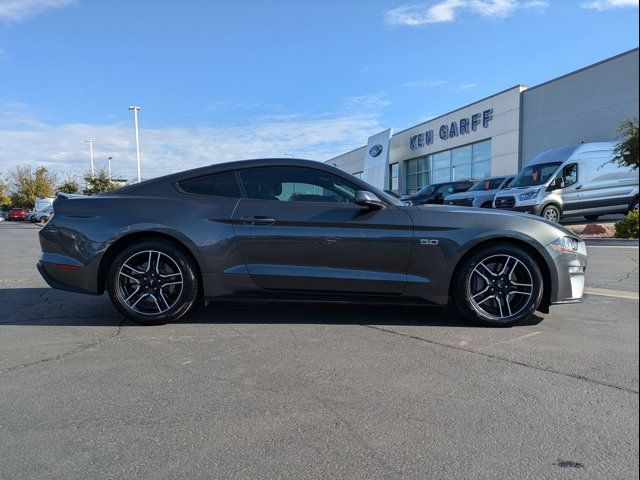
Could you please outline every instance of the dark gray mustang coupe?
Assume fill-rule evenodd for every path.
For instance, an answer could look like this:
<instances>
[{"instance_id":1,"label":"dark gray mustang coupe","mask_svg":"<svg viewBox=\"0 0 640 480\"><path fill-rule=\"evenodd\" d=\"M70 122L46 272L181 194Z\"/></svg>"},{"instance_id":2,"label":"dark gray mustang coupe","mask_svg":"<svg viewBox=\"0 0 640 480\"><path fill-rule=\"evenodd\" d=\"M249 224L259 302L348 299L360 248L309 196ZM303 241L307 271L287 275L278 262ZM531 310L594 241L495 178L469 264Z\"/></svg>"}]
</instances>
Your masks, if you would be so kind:
<instances>
[{"instance_id":1,"label":"dark gray mustang coupe","mask_svg":"<svg viewBox=\"0 0 640 480\"><path fill-rule=\"evenodd\" d=\"M564 228L527 214L446 206L410 206L340 170L319 162L287 159L265 159L219 164L157 178L92 197L59 195L54 202L54 214L39 233L43 253L37 268L51 287L98 295L106 288L114 304L124 316L142 324L168 323L184 316L199 300L263 300L340 301L442 305L453 303L466 317L494 326L508 326L529 318L536 310L547 312L551 304L579 302L583 294L586 253L585 243Z\"/></svg>"}]
</instances>

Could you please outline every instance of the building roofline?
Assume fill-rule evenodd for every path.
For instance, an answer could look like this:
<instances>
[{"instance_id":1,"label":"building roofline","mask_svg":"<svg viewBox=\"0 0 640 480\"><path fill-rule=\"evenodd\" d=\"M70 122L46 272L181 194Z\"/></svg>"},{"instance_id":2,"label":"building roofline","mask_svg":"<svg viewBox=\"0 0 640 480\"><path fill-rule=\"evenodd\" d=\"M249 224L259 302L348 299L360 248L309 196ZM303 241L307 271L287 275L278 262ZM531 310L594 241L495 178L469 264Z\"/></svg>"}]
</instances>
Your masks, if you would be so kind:
<instances>
[{"instance_id":1,"label":"building roofline","mask_svg":"<svg viewBox=\"0 0 640 480\"><path fill-rule=\"evenodd\" d=\"M551 83L582 72L618 58L628 55L639 50L639 48L637 47L632 49L602 60L587 66L571 72L565 74L539 84L529 88L525 91L530 91L546 85Z\"/></svg>"},{"instance_id":2,"label":"building roofline","mask_svg":"<svg viewBox=\"0 0 640 480\"><path fill-rule=\"evenodd\" d=\"M455 113L459 111L467 108L496 96L500 95L509 91L516 88L527 88L526 84L517 84L513 86L475 101L466 105L462 106L451 111L440 115L426 121L399 131L393 134L392 137L412 129L420 126L437 120L444 117Z\"/></svg>"},{"instance_id":3,"label":"building roofline","mask_svg":"<svg viewBox=\"0 0 640 480\"><path fill-rule=\"evenodd\" d=\"M322 161L322 163L326 163L336 158L341 157L348 154L353 152L362 148L366 148L366 144L359 147L354 148L337 156L331 158L326 160Z\"/></svg>"}]
</instances>

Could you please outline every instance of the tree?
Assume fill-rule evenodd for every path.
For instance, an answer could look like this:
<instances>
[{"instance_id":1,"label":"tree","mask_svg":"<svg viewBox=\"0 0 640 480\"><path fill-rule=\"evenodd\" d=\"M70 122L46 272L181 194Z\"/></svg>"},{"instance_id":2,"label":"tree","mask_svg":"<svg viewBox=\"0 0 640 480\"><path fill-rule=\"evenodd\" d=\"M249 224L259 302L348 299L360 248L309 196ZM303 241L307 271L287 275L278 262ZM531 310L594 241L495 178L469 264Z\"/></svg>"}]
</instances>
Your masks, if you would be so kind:
<instances>
[{"instance_id":1,"label":"tree","mask_svg":"<svg viewBox=\"0 0 640 480\"><path fill-rule=\"evenodd\" d=\"M70 174L66 174L66 176L63 182L57 188L58 192L62 192L70 194L80 194L80 186L77 180Z\"/></svg>"},{"instance_id":2,"label":"tree","mask_svg":"<svg viewBox=\"0 0 640 480\"><path fill-rule=\"evenodd\" d=\"M87 187L84 193L88 195L93 195L117 189L121 186L115 182L113 182L109 176L108 171L104 168L99 168L92 178L91 172L86 172L84 177Z\"/></svg>"},{"instance_id":3,"label":"tree","mask_svg":"<svg viewBox=\"0 0 640 480\"><path fill-rule=\"evenodd\" d=\"M0 208L4 208L10 205L10 201L11 201L10 197L8 193L8 186L5 178L4 177L0 177Z\"/></svg>"},{"instance_id":4,"label":"tree","mask_svg":"<svg viewBox=\"0 0 640 480\"><path fill-rule=\"evenodd\" d=\"M24 166L17 166L10 170L9 175L9 190L12 206L18 208L34 208L36 198L45 198L55 196L55 186L57 182L57 175L43 166L38 167L34 173L30 165Z\"/></svg>"},{"instance_id":5,"label":"tree","mask_svg":"<svg viewBox=\"0 0 640 480\"><path fill-rule=\"evenodd\" d=\"M640 158L639 149L639 128L638 119L634 119L630 120L629 119L622 121L618 129L618 136L619 142L614 149L614 156L613 161L624 167L630 167L638 171Z\"/></svg>"}]
</instances>

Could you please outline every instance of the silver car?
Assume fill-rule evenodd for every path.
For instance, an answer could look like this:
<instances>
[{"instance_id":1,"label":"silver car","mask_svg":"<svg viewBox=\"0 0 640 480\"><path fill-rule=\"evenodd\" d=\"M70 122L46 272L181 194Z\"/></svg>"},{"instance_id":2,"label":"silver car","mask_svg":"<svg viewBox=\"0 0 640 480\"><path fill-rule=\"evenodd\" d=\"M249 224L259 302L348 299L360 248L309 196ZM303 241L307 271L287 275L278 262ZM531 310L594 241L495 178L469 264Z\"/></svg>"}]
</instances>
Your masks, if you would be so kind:
<instances>
[{"instance_id":1,"label":"silver car","mask_svg":"<svg viewBox=\"0 0 640 480\"><path fill-rule=\"evenodd\" d=\"M495 195L494 208L507 209L540 215L550 221L557 222L563 217L584 216L587 220L594 221L602 214L625 213L638 207L638 172L626 167L621 167L612 161L615 142L599 142L561 147L544 152L533 158L514 179L508 188Z\"/></svg>"},{"instance_id":2,"label":"silver car","mask_svg":"<svg viewBox=\"0 0 640 480\"><path fill-rule=\"evenodd\" d=\"M479 181L472 187L465 192L451 194L446 197L444 203L446 205L452 205L486 208L492 208L493 201L496 194L501 190L507 187L515 176L500 176L484 179Z\"/></svg>"}]
</instances>

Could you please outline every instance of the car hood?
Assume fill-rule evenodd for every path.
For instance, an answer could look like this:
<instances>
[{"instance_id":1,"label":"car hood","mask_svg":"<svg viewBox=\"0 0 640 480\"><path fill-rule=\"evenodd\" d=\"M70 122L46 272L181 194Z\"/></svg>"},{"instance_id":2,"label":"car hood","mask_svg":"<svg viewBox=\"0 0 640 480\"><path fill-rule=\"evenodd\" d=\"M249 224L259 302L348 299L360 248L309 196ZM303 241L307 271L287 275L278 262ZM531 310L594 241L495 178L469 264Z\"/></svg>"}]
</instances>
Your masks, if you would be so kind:
<instances>
[{"instance_id":1,"label":"car hood","mask_svg":"<svg viewBox=\"0 0 640 480\"><path fill-rule=\"evenodd\" d=\"M416 228L422 230L436 229L457 230L466 231L465 235L474 234L478 236L501 234L523 239L534 238L544 246L562 236L569 236L580 240L580 237L562 226L548 221L541 217L530 214L511 211L483 209L445 205L420 205L404 207L412 219Z\"/></svg>"},{"instance_id":2,"label":"car hood","mask_svg":"<svg viewBox=\"0 0 640 480\"><path fill-rule=\"evenodd\" d=\"M506 195L511 195L513 196L529 192L530 191L539 190L547 187L544 185L539 185L537 186L528 186L508 188L504 189L499 192L499 196Z\"/></svg>"},{"instance_id":3,"label":"car hood","mask_svg":"<svg viewBox=\"0 0 640 480\"><path fill-rule=\"evenodd\" d=\"M446 200L451 200L472 198L476 198L486 196L492 196L496 194L498 190L483 190L481 191L469 191L457 193L450 194L445 197Z\"/></svg>"}]
</instances>

